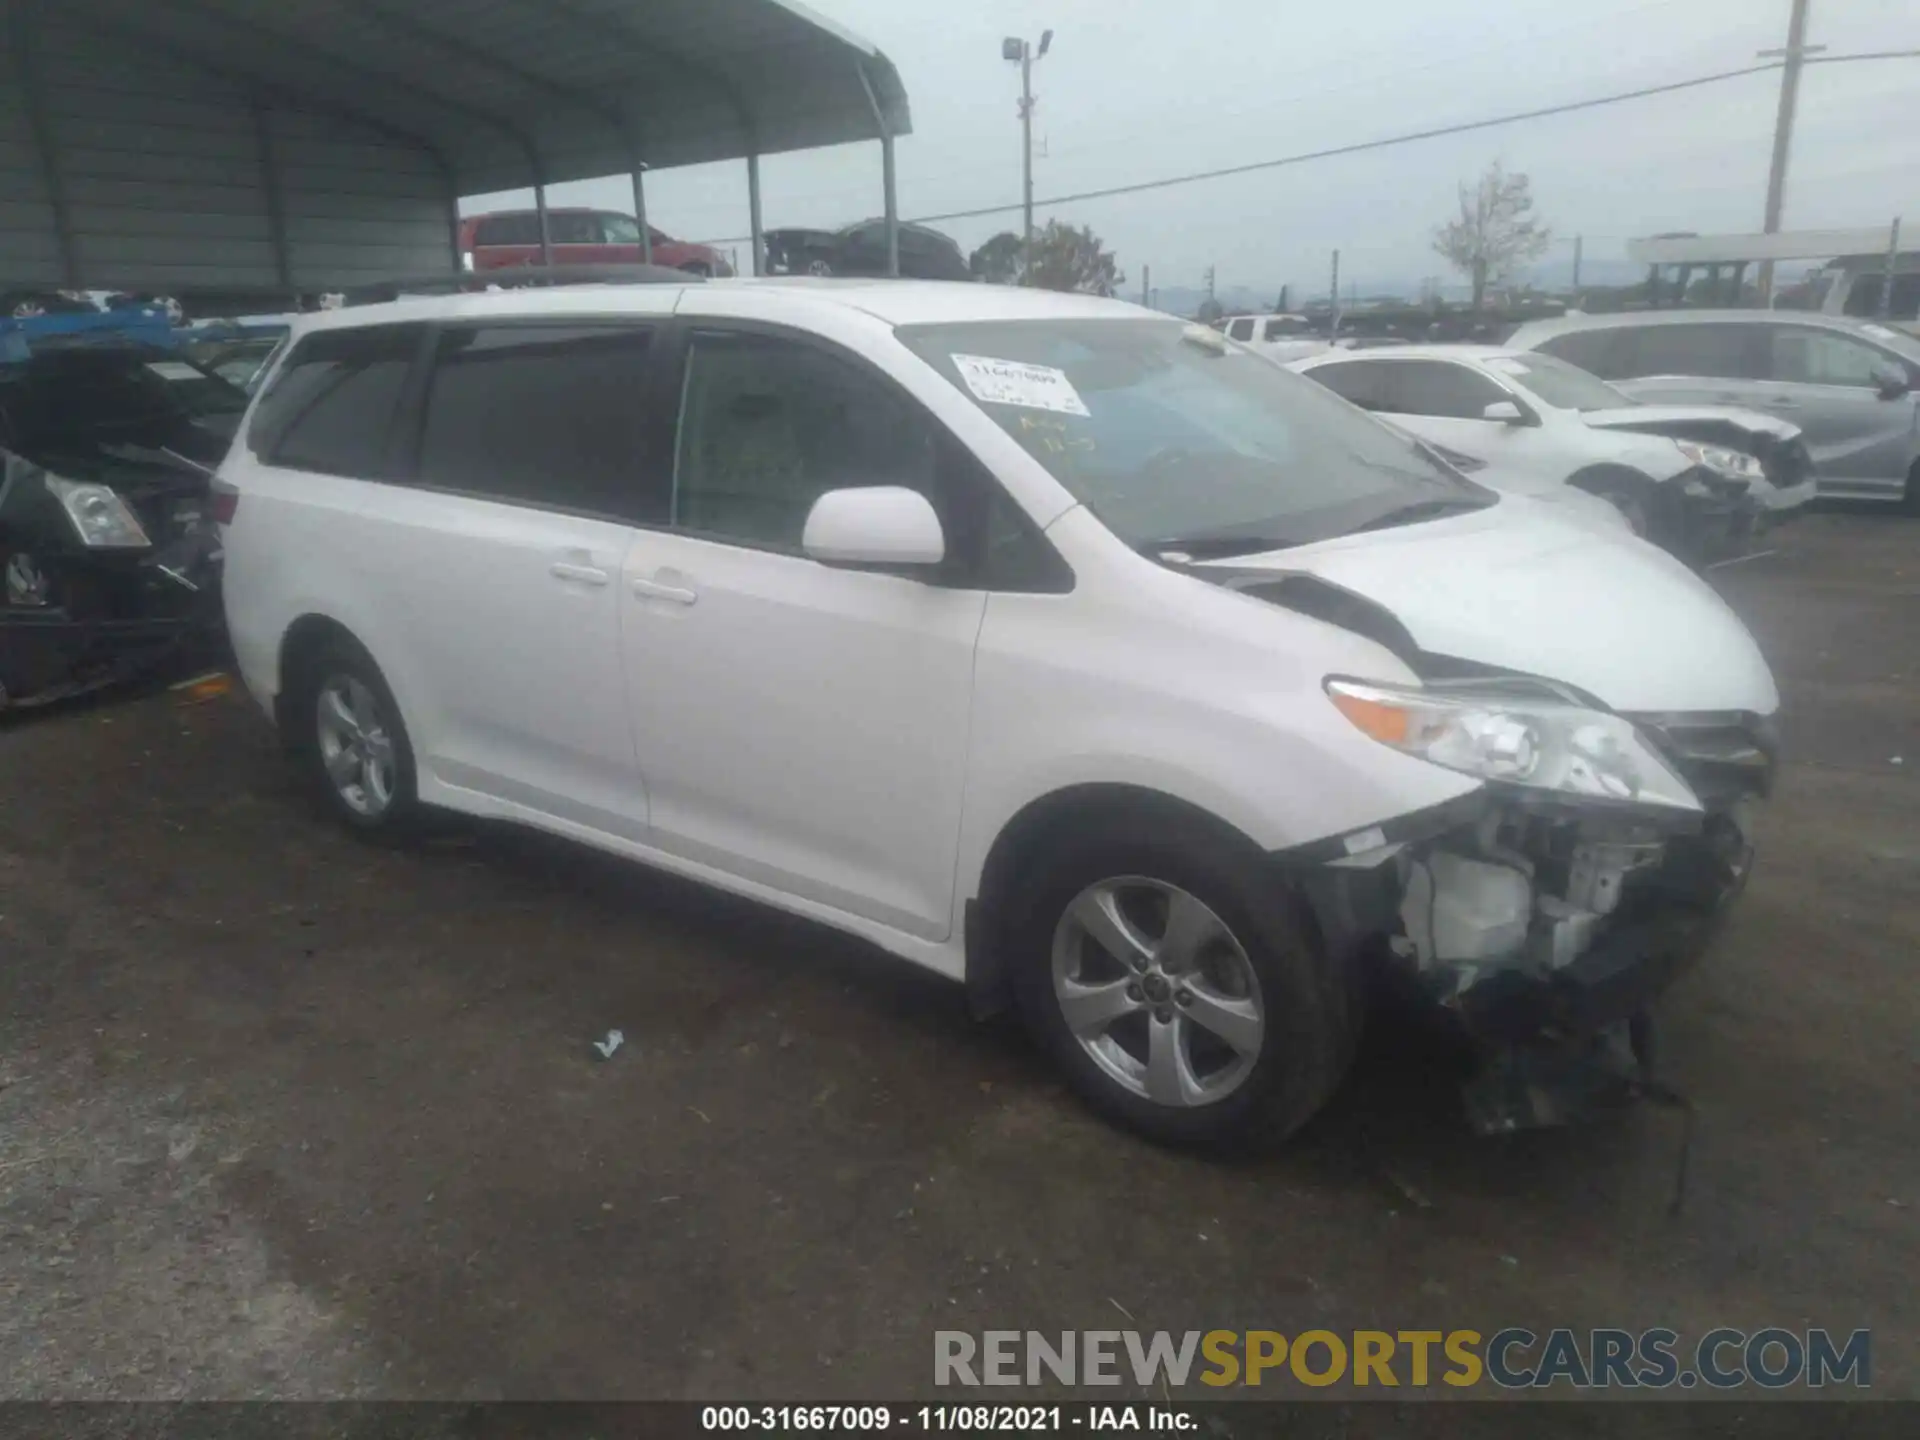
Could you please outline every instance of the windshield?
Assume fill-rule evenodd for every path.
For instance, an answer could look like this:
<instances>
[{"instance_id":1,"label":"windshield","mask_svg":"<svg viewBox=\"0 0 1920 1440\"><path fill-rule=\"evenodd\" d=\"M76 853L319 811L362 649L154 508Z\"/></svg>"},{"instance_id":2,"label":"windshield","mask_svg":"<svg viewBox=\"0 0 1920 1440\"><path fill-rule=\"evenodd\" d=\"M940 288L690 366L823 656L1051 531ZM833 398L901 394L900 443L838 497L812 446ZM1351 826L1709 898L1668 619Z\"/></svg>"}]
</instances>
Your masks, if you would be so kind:
<instances>
[{"instance_id":1,"label":"windshield","mask_svg":"<svg viewBox=\"0 0 1920 1440\"><path fill-rule=\"evenodd\" d=\"M156 444L183 428L197 424L218 434L228 434L249 401L245 391L207 370L163 351L77 349L43 352L23 363L0 368L0 422L12 447L26 451L89 449L104 443Z\"/></svg>"},{"instance_id":2,"label":"windshield","mask_svg":"<svg viewBox=\"0 0 1920 1440\"><path fill-rule=\"evenodd\" d=\"M1527 391L1548 407L1584 412L1630 407L1639 403L1623 392L1579 367L1549 355L1528 353L1489 358L1485 363L1488 368Z\"/></svg>"},{"instance_id":3,"label":"windshield","mask_svg":"<svg viewBox=\"0 0 1920 1440\"><path fill-rule=\"evenodd\" d=\"M1419 518L1491 503L1493 498L1402 436L1266 359L1227 345L1216 332L1158 319L987 321L901 328L899 338L975 402L1114 532L1138 548L1195 548L1178 542L1218 542L1216 553L1300 543L1375 525L1404 512Z\"/></svg>"}]
</instances>

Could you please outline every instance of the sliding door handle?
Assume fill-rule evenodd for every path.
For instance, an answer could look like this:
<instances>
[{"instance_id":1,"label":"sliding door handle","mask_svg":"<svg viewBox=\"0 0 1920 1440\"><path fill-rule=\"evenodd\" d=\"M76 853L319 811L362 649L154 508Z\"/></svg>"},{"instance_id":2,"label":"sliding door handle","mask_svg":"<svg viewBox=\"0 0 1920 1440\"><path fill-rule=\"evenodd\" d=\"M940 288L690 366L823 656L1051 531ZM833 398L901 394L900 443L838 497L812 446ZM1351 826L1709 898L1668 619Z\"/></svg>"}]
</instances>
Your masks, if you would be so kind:
<instances>
[{"instance_id":1,"label":"sliding door handle","mask_svg":"<svg viewBox=\"0 0 1920 1440\"><path fill-rule=\"evenodd\" d=\"M630 583L633 594L638 598L659 600L689 606L696 602L697 594L693 589L642 578L634 578Z\"/></svg>"}]
</instances>

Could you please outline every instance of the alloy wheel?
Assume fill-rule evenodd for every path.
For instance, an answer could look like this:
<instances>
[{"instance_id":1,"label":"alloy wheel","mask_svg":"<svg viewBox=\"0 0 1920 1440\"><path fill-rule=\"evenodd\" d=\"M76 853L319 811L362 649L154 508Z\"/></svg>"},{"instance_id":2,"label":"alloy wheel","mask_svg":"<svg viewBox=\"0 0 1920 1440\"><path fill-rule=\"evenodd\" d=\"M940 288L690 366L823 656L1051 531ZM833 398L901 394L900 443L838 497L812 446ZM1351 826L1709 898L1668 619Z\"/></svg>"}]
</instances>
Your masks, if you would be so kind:
<instances>
[{"instance_id":1,"label":"alloy wheel","mask_svg":"<svg viewBox=\"0 0 1920 1440\"><path fill-rule=\"evenodd\" d=\"M392 804L398 774L394 745L377 696L364 681L349 674L337 674L329 677L319 689L316 708L316 735L320 759L329 780L342 802L355 814L371 821L381 818Z\"/></svg>"},{"instance_id":2,"label":"alloy wheel","mask_svg":"<svg viewBox=\"0 0 1920 1440\"><path fill-rule=\"evenodd\" d=\"M1222 1100L1244 1084L1259 1058L1265 1031L1265 1013L1259 982L1244 946L1212 908L1179 886L1143 876L1104 878L1082 890L1065 909L1054 930L1051 961L1054 995L1067 1027L1086 1054L1105 1075L1133 1095L1167 1107L1198 1107Z\"/></svg>"}]
</instances>

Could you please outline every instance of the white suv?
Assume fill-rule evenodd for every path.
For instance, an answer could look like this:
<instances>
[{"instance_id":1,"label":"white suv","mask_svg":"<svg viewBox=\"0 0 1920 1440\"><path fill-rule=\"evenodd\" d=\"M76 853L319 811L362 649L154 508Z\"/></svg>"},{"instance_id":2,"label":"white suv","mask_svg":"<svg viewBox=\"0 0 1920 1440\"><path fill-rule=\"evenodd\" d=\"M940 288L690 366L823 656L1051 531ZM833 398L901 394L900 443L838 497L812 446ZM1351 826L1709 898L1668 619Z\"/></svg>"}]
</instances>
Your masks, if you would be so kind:
<instances>
[{"instance_id":1,"label":"white suv","mask_svg":"<svg viewBox=\"0 0 1920 1440\"><path fill-rule=\"evenodd\" d=\"M1745 876L1744 802L1767 788L1775 683L1746 630L1686 569L1644 543L1481 488L1326 391L1198 328L1118 302L1009 288L900 282L733 281L450 296L339 310L300 321L216 481L231 637L244 678L338 817L361 831L393 832L431 806L530 824L813 917L966 984L982 1010L1016 1002L1078 1090L1109 1114L1163 1139L1200 1140L1300 1125L1337 1085L1360 1022L1362 960L1383 955L1489 1038L1596 1033L1640 1012Z\"/></svg>"}]
</instances>

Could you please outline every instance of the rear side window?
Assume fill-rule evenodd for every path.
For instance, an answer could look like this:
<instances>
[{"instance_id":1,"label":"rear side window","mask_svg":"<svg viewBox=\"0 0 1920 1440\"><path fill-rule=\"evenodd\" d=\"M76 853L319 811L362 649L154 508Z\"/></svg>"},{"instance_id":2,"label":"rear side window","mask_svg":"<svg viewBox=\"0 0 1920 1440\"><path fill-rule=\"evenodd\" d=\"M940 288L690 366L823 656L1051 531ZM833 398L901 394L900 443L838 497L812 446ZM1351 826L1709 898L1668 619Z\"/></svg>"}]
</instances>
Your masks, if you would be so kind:
<instances>
[{"instance_id":1,"label":"rear side window","mask_svg":"<svg viewBox=\"0 0 1920 1440\"><path fill-rule=\"evenodd\" d=\"M455 326L441 331L426 396L416 476L420 484L484 496L631 519L647 520L647 488L642 481L639 452L650 329L632 326L541 326Z\"/></svg>"},{"instance_id":2,"label":"rear side window","mask_svg":"<svg viewBox=\"0 0 1920 1440\"><path fill-rule=\"evenodd\" d=\"M1623 375L1633 377L1668 375L1736 379L1760 377L1756 349L1762 333L1759 326L1704 323L1636 326L1622 334L1623 353L1620 357Z\"/></svg>"},{"instance_id":3,"label":"rear side window","mask_svg":"<svg viewBox=\"0 0 1920 1440\"><path fill-rule=\"evenodd\" d=\"M534 213L494 216L480 221L476 227L474 244L481 246L537 245L539 241L538 219Z\"/></svg>"},{"instance_id":4,"label":"rear side window","mask_svg":"<svg viewBox=\"0 0 1920 1440\"><path fill-rule=\"evenodd\" d=\"M1380 362L1357 361L1319 365L1303 373L1309 377L1362 409L1374 411L1384 408L1382 402L1384 391L1380 372L1386 367Z\"/></svg>"},{"instance_id":5,"label":"rear side window","mask_svg":"<svg viewBox=\"0 0 1920 1440\"><path fill-rule=\"evenodd\" d=\"M1884 274L1858 276L1847 291L1844 304L1845 313L1852 316L1871 318L1879 315L1881 295L1885 280ZM1907 321L1920 320L1920 274L1895 274L1887 319Z\"/></svg>"},{"instance_id":6,"label":"rear side window","mask_svg":"<svg viewBox=\"0 0 1920 1440\"><path fill-rule=\"evenodd\" d=\"M1493 382L1461 365L1444 361L1381 361L1382 380L1385 390L1378 407L1392 413L1442 418L1482 419L1485 406L1510 398Z\"/></svg>"},{"instance_id":7,"label":"rear side window","mask_svg":"<svg viewBox=\"0 0 1920 1440\"><path fill-rule=\"evenodd\" d=\"M256 456L276 466L375 479L385 473L389 434L405 383L425 333L422 324L406 324L323 331L298 341L261 399L249 428L248 443Z\"/></svg>"},{"instance_id":8,"label":"rear side window","mask_svg":"<svg viewBox=\"0 0 1920 1440\"><path fill-rule=\"evenodd\" d=\"M1548 338L1534 348L1565 361L1603 379L1625 378L1618 359L1620 331L1612 327L1566 333Z\"/></svg>"}]
</instances>

